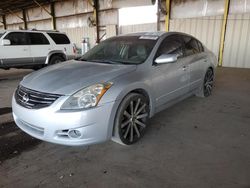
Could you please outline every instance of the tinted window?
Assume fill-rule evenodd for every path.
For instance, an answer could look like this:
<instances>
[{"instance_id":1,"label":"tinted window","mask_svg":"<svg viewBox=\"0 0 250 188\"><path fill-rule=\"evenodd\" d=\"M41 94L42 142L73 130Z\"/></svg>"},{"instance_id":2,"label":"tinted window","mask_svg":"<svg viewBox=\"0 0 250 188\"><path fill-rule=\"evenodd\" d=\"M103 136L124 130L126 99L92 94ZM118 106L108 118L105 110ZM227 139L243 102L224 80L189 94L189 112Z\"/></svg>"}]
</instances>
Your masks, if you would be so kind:
<instances>
[{"instance_id":1,"label":"tinted window","mask_svg":"<svg viewBox=\"0 0 250 188\"><path fill-rule=\"evenodd\" d=\"M28 37L30 41L30 44L33 45L48 45L49 43L48 39L41 33L27 33Z\"/></svg>"},{"instance_id":2,"label":"tinted window","mask_svg":"<svg viewBox=\"0 0 250 188\"><path fill-rule=\"evenodd\" d=\"M185 55L188 56L195 54L200 52L200 49L197 42L194 38L186 36L182 37L184 38L185 48Z\"/></svg>"},{"instance_id":3,"label":"tinted window","mask_svg":"<svg viewBox=\"0 0 250 188\"><path fill-rule=\"evenodd\" d=\"M56 44L70 44L70 40L69 39L65 34L55 33L47 33L53 40Z\"/></svg>"},{"instance_id":4,"label":"tinted window","mask_svg":"<svg viewBox=\"0 0 250 188\"><path fill-rule=\"evenodd\" d=\"M170 36L168 37L164 40L160 46L158 51L157 53L157 57L158 57L163 54L179 54L179 57L182 57L183 55L183 41L179 38L181 37L175 36Z\"/></svg>"},{"instance_id":5,"label":"tinted window","mask_svg":"<svg viewBox=\"0 0 250 188\"><path fill-rule=\"evenodd\" d=\"M14 32L10 33L4 38L10 40L12 46L13 45L28 45L27 39L25 33L19 32Z\"/></svg>"},{"instance_id":6,"label":"tinted window","mask_svg":"<svg viewBox=\"0 0 250 188\"><path fill-rule=\"evenodd\" d=\"M199 51L202 52L204 51L203 45L198 41L197 42L199 47Z\"/></svg>"},{"instance_id":7,"label":"tinted window","mask_svg":"<svg viewBox=\"0 0 250 188\"><path fill-rule=\"evenodd\" d=\"M0 39L4 34L6 33L0 33Z\"/></svg>"}]
</instances>

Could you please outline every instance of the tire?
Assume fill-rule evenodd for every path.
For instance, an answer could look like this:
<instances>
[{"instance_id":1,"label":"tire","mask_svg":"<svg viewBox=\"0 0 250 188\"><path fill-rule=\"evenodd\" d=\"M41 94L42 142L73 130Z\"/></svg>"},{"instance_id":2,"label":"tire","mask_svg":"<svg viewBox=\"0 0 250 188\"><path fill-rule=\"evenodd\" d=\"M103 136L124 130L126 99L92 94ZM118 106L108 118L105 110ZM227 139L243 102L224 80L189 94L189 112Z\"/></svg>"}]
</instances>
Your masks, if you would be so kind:
<instances>
[{"instance_id":1,"label":"tire","mask_svg":"<svg viewBox=\"0 0 250 188\"><path fill-rule=\"evenodd\" d=\"M149 107L148 100L143 95L135 93L130 93L124 98L119 107L116 114L114 125L114 132L112 140L120 144L126 145L130 145L135 143L140 140L143 136L146 130L148 124L149 116Z\"/></svg>"},{"instance_id":2,"label":"tire","mask_svg":"<svg viewBox=\"0 0 250 188\"><path fill-rule=\"evenodd\" d=\"M38 70L42 68L42 66L36 66L32 68L34 71Z\"/></svg>"},{"instance_id":3,"label":"tire","mask_svg":"<svg viewBox=\"0 0 250 188\"><path fill-rule=\"evenodd\" d=\"M207 97L211 95L212 93L214 78L214 74L212 69L210 68L209 68L206 73L204 77L203 83L200 88L197 94L196 95L196 96L201 97Z\"/></svg>"},{"instance_id":4,"label":"tire","mask_svg":"<svg viewBox=\"0 0 250 188\"><path fill-rule=\"evenodd\" d=\"M45 67L44 65L36 65L32 67L31 68L35 71L41 69Z\"/></svg>"},{"instance_id":5,"label":"tire","mask_svg":"<svg viewBox=\"0 0 250 188\"><path fill-rule=\"evenodd\" d=\"M51 57L49 63L49 65L53 65L64 61L66 60L60 56L56 55L55 55Z\"/></svg>"}]
</instances>

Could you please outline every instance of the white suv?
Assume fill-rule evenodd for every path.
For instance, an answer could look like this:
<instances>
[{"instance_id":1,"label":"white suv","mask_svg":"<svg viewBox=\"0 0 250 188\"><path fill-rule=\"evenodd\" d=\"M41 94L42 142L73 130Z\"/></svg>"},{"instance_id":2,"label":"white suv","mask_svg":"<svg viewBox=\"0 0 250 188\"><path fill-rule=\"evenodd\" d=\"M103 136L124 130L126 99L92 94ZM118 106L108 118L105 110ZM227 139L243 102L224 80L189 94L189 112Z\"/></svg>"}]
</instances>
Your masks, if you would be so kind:
<instances>
[{"instance_id":1,"label":"white suv","mask_svg":"<svg viewBox=\"0 0 250 188\"><path fill-rule=\"evenodd\" d=\"M16 68L30 68L37 69L47 65L58 63L64 61L75 58L76 52L75 46L72 44L66 34L54 31L33 31L25 30L15 31L5 30L0 32L0 68L6 69L15 67Z\"/></svg>"}]
</instances>

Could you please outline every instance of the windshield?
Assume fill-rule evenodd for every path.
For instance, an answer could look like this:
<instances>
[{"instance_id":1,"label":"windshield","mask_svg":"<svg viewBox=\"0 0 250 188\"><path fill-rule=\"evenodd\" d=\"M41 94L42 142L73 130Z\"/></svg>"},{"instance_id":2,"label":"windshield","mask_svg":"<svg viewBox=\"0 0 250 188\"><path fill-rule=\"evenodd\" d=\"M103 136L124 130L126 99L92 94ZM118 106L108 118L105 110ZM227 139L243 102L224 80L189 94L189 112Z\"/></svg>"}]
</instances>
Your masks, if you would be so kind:
<instances>
[{"instance_id":1,"label":"windshield","mask_svg":"<svg viewBox=\"0 0 250 188\"><path fill-rule=\"evenodd\" d=\"M4 32L2 32L4 33L0 32L0 39L5 33Z\"/></svg>"},{"instance_id":2,"label":"windshield","mask_svg":"<svg viewBox=\"0 0 250 188\"><path fill-rule=\"evenodd\" d=\"M110 39L108 39L102 42L101 43L90 50L84 55L79 60L86 61L105 63L110 63L135 64L139 64L144 62L148 57L157 41L154 37L154 39L144 39L143 37L137 36L121 36L123 37L118 37Z\"/></svg>"}]
</instances>

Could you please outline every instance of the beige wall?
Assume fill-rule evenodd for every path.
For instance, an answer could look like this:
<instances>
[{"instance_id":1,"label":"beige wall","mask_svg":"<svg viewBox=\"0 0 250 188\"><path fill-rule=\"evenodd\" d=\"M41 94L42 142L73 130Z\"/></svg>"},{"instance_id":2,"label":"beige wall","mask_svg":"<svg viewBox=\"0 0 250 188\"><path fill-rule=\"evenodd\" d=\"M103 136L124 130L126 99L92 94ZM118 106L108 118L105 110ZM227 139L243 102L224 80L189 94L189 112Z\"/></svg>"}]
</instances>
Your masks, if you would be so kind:
<instances>
[{"instance_id":1,"label":"beige wall","mask_svg":"<svg viewBox=\"0 0 250 188\"><path fill-rule=\"evenodd\" d=\"M228 20L226 33L225 42L224 54L223 61L223 66L228 67L250 68L250 19L250 15L250 13L246 14L229 15Z\"/></svg>"},{"instance_id":2,"label":"beige wall","mask_svg":"<svg viewBox=\"0 0 250 188\"><path fill-rule=\"evenodd\" d=\"M212 16L208 17L199 18L181 19L174 19L170 21L170 31L175 31L182 32L190 34L198 39L209 49L214 52L214 54L218 57L219 54L220 36L222 24L222 16Z\"/></svg>"}]
</instances>

